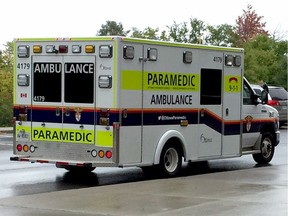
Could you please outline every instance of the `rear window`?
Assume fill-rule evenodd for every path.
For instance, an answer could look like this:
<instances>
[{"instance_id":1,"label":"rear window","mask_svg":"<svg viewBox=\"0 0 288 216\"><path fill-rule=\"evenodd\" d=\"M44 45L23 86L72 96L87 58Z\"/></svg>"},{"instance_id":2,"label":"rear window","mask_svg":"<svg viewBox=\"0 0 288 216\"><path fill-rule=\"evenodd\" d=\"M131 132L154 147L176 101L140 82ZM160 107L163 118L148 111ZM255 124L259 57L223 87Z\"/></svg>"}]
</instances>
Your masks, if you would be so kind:
<instances>
[{"instance_id":1,"label":"rear window","mask_svg":"<svg viewBox=\"0 0 288 216\"><path fill-rule=\"evenodd\" d=\"M269 93L271 96L273 100L287 100L288 98L288 92L283 88L269 88Z\"/></svg>"}]
</instances>

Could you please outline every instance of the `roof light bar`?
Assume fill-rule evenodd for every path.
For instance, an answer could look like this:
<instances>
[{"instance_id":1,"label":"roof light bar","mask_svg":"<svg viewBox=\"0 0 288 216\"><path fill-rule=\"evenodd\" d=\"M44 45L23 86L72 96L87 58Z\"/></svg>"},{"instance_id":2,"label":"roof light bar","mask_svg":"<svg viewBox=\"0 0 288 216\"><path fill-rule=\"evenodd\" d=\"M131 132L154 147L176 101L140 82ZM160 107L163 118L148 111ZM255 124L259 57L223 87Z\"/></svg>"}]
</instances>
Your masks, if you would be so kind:
<instances>
[{"instance_id":1,"label":"roof light bar","mask_svg":"<svg viewBox=\"0 0 288 216\"><path fill-rule=\"evenodd\" d=\"M190 51L184 51L183 54L183 62L186 63L192 63L192 52Z\"/></svg>"},{"instance_id":2,"label":"roof light bar","mask_svg":"<svg viewBox=\"0 0 288 216\"><path fill-rule=\"evenodd\" d=\"M147 51L147 59L150 61L156 61L157 59L158 54L157 53L157 49L155 48L148 48Z\"/></svg>"},{"instance_id":3,"label":"roof light bar","mask_svg":"<svg viewBox=\"0 0 288 216\"><path fill-rule=\"evenodd\" d=\"M99 50L99 56L102 58L111 58L112 56L112 52L113 48L112 50L112 45L100 45Z\"/></svg>"},{"instance_id":4,"label":"roof light bar","mask_svg":"<svg viewBox=\"0 0 288 216\"><path fill-rule=\"evenodd\" d=\"M42 53L42 46L40 45L34 45L33 48L33 52L36 53Z\"/></svg>"},{"instance_id":5,"label":"roof light bar","mask_svg":"<svg viewBox=\"0 0 288 216\"><path fill-rule=\"evenodd\" d=\"M95 53L95 46L91 45L86 45L85 48L85 52L88 53Z\"/></svg>"},{"instance_id":6,"label":"roof light bar","mask_svg":"<svg viewBox=\"0 0 288 216\"><path fill-rule=\"evenodd\" d=\"M54 45L47 45L46 48L46 53L58 53L58 50L56 50Z\"/></svg>"},{"instance_id":7,"label":"roof light bar","mask_svg":"<svg viewBox=\"0 0 288 216\"><path fill-rule=\"evenodd\" d=\"M59 53L68 53L68 46L66 45L59 45Z\"/></svg>"},{"instance_id":8,"label":"roof light bar","mask_svg":"<svg viewBox=\"0 0 288 216\"><path fill-rule=\"evenodd\" d=\"M28 58L30 54L30 47L25 45L21 45L19 46L18 46L17 50L17 54L19 58Z\"/></svg>"},{"instance_id":9,"label":"roof light bar","mask_svg":"<svg viewBox=\"0 0 288 216\"><path fill-rule=\"evenodd\" d=\"M123 49L123 55L124 59L133 59L134 57L134 47L132 46L124 46Z\"/></svg>"},{"instance_id":10,"label":"roof light bar","mask_svg":"<svg viewBox=\"0 0 288 216\"><path fill-rule=\"evenodd\" d=\"M234 57L234 63L233 61L234 66L238 66L237 67L241 66L241 56L238 55Z\"/></svg>"},{"instance_id":11,"label":"roof light bar","mask_svg":"<svg viewBox=\"0 0 288 216\"><path fill-rule=\"evenodd\" d=\"M83 48L79 45L73 45L72 48L72 53L81 53L81 48Z\"/></svg>"},{"instance_id":12,"label":"roof light bar","mask_svg":"<svg viewBox=\"0 0 288 216\"><path fill-rule=\"evenodd\" d=\"M234 59L232 55L226 55L225 58L225 65L228 66L233 66Z\"/></svg>"}]
</instances>

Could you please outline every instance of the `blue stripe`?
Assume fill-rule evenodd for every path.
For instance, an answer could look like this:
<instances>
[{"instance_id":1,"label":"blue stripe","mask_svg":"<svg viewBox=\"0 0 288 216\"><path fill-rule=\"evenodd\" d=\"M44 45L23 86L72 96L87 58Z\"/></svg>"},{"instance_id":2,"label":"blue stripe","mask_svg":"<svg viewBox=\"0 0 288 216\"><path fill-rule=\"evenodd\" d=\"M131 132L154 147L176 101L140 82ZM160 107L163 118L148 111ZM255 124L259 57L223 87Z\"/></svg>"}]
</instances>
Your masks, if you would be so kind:
<instances>
[{"instance_id":1,"label":"blue stripe","mask_svg":"<svg viewBox=\"0 0 288 216\"><path fill-rule=\"evenodd\" d=\"M158 110L153 112L144 110L142 119L142 112L132 112L127 114L127 118L120 119L120 112L110 112L109 119L109 125L112 126L113 122L120 122L122 126L137 126L142 125L142 120L144 125L180 125L181 120L188 120L189 125L198 125L198 111L192 110L191 112L188 110L184 112L170 111L170 112ZM39 122L56 123L62 124L62 111L60 116L56 116L56 110L47 110L35 109L31 110L30 107L27 111L27 121ZM94 123L99 126L100 119L100 115L99 111L92 112L88 112L82 111L80 121L78 122L75 117L75 111L70 111L70 116L63 116L64 120L64 123L73 124L79 124L94 125ZM204 116L200 117L200 124L204 124L211 128L219 133L222 133L222 122L220 119L216 118L207 111L204 114ZM241 128L240 122L238 123L229 123L224 125L224 135L235 135L240 134ZM251 123L250 131L247 131L247 126L246 122L243 122L243 133L252 133L259 132L264 123L260 121ZM19 108L15 107L14 110L14 116L18 122L19 120ZM273 122L265 122L265 126L266 124L273 125Z\"/></svg>"}]
</instances>

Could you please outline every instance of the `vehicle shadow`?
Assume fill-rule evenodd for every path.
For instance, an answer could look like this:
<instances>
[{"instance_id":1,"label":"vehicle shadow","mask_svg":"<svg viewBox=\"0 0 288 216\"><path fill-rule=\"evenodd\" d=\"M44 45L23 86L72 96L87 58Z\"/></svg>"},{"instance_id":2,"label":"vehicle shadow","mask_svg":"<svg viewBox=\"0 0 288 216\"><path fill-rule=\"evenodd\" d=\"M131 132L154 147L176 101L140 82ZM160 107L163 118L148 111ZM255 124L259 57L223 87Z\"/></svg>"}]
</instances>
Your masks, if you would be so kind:
<instances>
[{"instance_id":1,"label":"vehicle shadow","mask_svg":"<svg viewBox=\"0 0 288 216\"><path fill-rule=\"evenodd\" d=\"M95 171L86 173L69 172L65 172L63 176L57 176L56 182L60 185L67 187L68 185L77 187L81 188L88 187L101 186L115 184L128 183L132 182L154 180L163 178L156 169L144 169L144 172L141 168L137 168L97 168ZM223 172L246 169L258 168L260 167L271 166L270 164L266 165L259 165L252 161L246 160L241 160L230 159L224 160L207 161L188 163L183 163L182 169L180 175L176 177L190 176L208 174L219 172Z\"/></svg>"}]
</instances>

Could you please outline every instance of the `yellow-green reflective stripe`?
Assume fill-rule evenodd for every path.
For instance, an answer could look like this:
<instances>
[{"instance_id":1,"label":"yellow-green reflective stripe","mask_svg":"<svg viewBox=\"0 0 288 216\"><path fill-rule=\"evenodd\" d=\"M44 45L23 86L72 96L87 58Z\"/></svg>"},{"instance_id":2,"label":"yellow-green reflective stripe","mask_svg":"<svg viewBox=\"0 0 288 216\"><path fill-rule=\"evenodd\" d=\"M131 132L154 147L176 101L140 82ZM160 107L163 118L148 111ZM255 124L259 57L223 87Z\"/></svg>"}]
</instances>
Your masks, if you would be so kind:
<instances>
[{"instance_id":1,"label":"yellow-green reflective stripe","mask_svg":"<svg viewBox=\"0 0 288 216\"><path fill-rule=\"evenodd\" d=\"M16 43L17 41L32 42L47 41L55 41L58 39L56 38L17 38L15 39Z\"/></svg>"},{"instance_id":2,"label":"yellow-green reflective stripe","mask_svg":"<svg viewBox=\"0 0 288 216\"><path fill-rule=\"evenodd\" d=\"M33 128L32 131L32 140L37 141L45 141L60 142L64 142L88 144L94 144L94 131L92 130L81 130L67 129L49 128Z\"/></svg>"},{"instance_id":3,"label":"yellow-green reflective stripe","mask_svg":"<svg viewBox=\"0 0 288 216\"><path fill-rule=\"evenodd\" d=\"M113 147L113 133L109 131L97 131L96 134L96 146L107 147Z\"/></svg>"},{"instance_id":4,"label":"yellow-green reflective stripe","mask_svg":"<svg viewBox=\"0 0 288 216\"><path fill-rule=\"evenodd\" d=\"M199 91L199 74L186 73L164 72L143 72L143 90L162 91L195 91L195 92ZM121 72L121 81L122 79L121 86L122 90L142 90L142 71L135 71L125 70Z\"/></svg>"},{"instance_id":5,"label":"yellow-green reflective stripe","mask_svg":"<svg viewBox=\"0 0 288 216\"><path fill-rule=\"evenodd\" d=\"M142 90L142 72L140 71L136 71L125 70L121 71L121 86L122 90Z\"/></svg>"},{"instance_id":6,"label":"yellow-green reflective stripe","mask_svg":"<svg viewBox=\"0 0 288 216\"><path fill-rule=\"evenodd\" d=\"M131 38L122 38L123 41L127 42L131 42L145 44L157 45L174 47L178 47L200 49L212 50L225 51L235 52L239 53L243 52L243 49L241 48L226 47L214 46L197 44L179 43L175 42L157 41L145 39Z\"/></svg>"}]
</instances>

